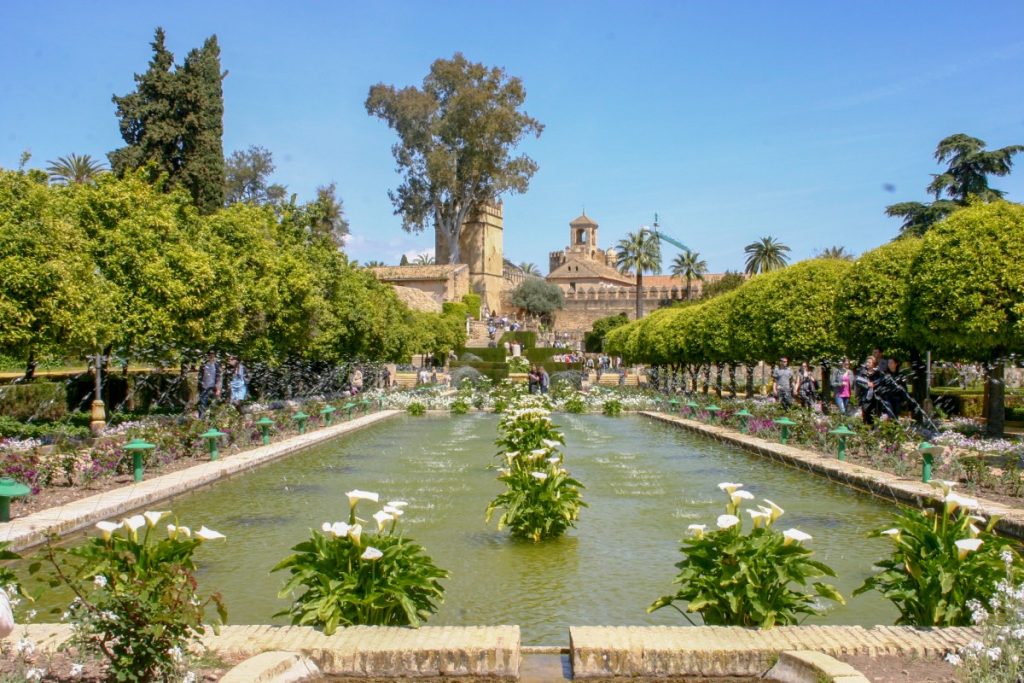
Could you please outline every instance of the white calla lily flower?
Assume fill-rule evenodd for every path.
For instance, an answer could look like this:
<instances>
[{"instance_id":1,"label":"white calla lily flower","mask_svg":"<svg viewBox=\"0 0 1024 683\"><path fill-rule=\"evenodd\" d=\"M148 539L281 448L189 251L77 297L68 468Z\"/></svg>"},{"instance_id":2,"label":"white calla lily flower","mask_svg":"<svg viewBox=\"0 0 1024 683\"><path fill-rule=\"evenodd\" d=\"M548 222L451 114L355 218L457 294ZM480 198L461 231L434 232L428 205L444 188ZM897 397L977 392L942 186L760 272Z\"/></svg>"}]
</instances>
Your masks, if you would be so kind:
<instances>
[{"instance_id":1,"label":"white calla lily flower","mask_svg":"<svg viewBox=\"0 0 1024 683\"><path fill-rule=\"evenodd\" d=\"M211 540L225 539L226 536L216 531L209 529L204 524L195 534L196 537L204 541Z\"/></svg>"},{"instance_id":2,"label":"white calla lily flower","mask_svg":"<svg viewBox=\"0 0 1024 683\"><path fill-rule=\"evenodd\" d=\"M360 545L362 529L362 526L359 524L354 524L349 527L348 534L350 539L358 546Z\"/></svg>"},{"instance_id":3,"label":"white calla lily flower","mask_svg":"<svg viewBox=\"0 0 1024 683\"><path fill-rule=\"evenodd\" d=\"M958 559L963 560L971 552L977 551L983 543L982 539L976 538L956 540L955 544L958 550Z\"/></svg>"},{"instance_id":4,"label":"white calla lily flower","mask_svg":"<svg viewBox=\"0 0 1024 683\"><path fill-rule=\"evenodd\" d=\"M101 532L104 540L110 540L114 531L115 531L123 525L107 521L100 521L95 525Z\"/></svg>"},{"instance_id":5,"label":"white calla lily flower","mask_svg":"<svg viewBox=\"0 0 1024 683\"><path fill-rule=\"evenodd\" d=\"M774 502L768 499L763 499L770 507L771 522L775 521L784 514L784 510Z\"/></svg>"},{"instance_id":6,"label":"white calla lily flower","mask_svg":"<svg viewBox=\"0 0 1024 683\"><path fill-rule=\"evenodd\" d=\"M953 492L945 496L944 501L947 513L955 512L959 508L970 511L979 508L978 500L965 497Z\"/></svg>"},{"instance_id":7,"label":"white calla lily flower","mask_svg":"<svg viewBox=\"0 0 1024 683\"><path fill-rule=\"evenodd\" d=\"M354 508L359 500L367 500L375 503L379 501L379 493L364 491L357 489L355 489L346 493L350 504L350 508Z\"/></svg>"},{"instance_id":8,"label":"white calla lily flower","mask_svg":"<svg viewBox=\"0 0 1024 683\"><path fill-rule=\"evenodd\" d=\"M143 517L145 518L147 524L150 528L154 528L164 517L170 514L170 511L148 511L143 513Z\"/></svg>"},{"instance_id":9,"label":"white calla lily flower","mask_svg":"<svg viewBox=\"0 0 1024 683\"><path fill-rule=\"evenodd\" d=\"M742 483L723 482L718 484L718 488L724 492L730 495L738 489L744 486Z\"/></svg>"},{"instance_id":10,"label":"white calla lily flower","mask_svg":"<svg viewBox=\"0 0 1024 683\"><path fill-rule=\"evenodd\" d=\"M360 557L364 560L370 561L374 561L381 558L384 554L380 550L371 546L368 546Z\"/></svg>"},{"instance_id":11,"label":"white calla lily flower","mask_svg":"<svg viewBox=\"0 0 1024 683\"><path fill-rule=\"evenodd\" d=\"M397 508L403 508L409 505L406 501L398 500L400 501L387 501L386 506Z\"/></svg>"},{"instance_id":12,"label":"white calla lily flower","mask_svg":"<svg viewBox=\"0 0 1024 683\"><path fill-rule=\"evenodd\" d=\"M327 522L323 522L321 528L322 532L327 533L331 533L332 531L332 523Z\"/></svg>"},{"instance_id":13,"label":"white calla lily flower","mask_svg":"<svg viewBox=\"0 0 1024 683\"><path fill-rule=\"evenodd\" d=\"M168 536L173 539L176 539L179 534L186 538L190 538L192 533L190 528L186 526L180 526L172 524L167 524L167 530Z\"/></svg>"},{"instance_id":14,"label":"white calla lily flower","mask_svg":"<svg viewBox=\"0 0 1024 683\"><path fill-rule=\"evenodd\" d=\"M138 529L146 525L146 518L141 515L134 515L122 520L122 525L125 529L129 530L133 538L137 538L137 533Z\"/></svg>"},{"instance_id":15,"label":"white calla lily flower","mask_svg":"<svg viewBox=\"0 0 1024 683\"><path fill-rule=\"evenodd\" d=\"M971 538L976 538L980 535L981 531L979 527L972 523L970 524L968 529L970 534Z\"/></svg>"},{"instance_id":16,"label":"white calla lily flower","mask_svg":"<svg viewBox=\"0 0 1024 683\"><path fill-rule=\"evenodd\" d=\"M387 522L394 520L394 516L383 510L381 510L373 514L373 518L377 523L378 531L382 531Z\"/></svg>"},{"instance_id":17,"label":"white calla lily flower","mask_svg":"<svg viewBox=\"0 0 1024 683\"><path fill-rule=\"evenodd\" d=\"M702 524L691 524L688 526L688 530L698 539L702 539L705 534L707 526Z\"/></svg>"},{"instance_id":18,"label":"white calla lily flower","mask_svg":"<svg viewBox=\"0 0 1024 683\"><path fill-rule=\"evenodd\" d=\"M948 495L953 487L956 486L956 482L937 479L930 479L928 483L931 486L942 491L944 496Z\"/></svg>"},{"instance_id":19,"label":"white calla lily flower","mask_svg":"<svg viewBox=\"0 0 1024 683\"><path fill-rule=\"evenodd\" d=\"M748 509L747 513L751 516L755 529L765 526L771 521L771 513L758 510L752 510Z\"/></svg>"},{"instance_id":20,"label":"white calla lily flower","mask_svg":"<svg viewBox=\"0 0 1024 683\"><path fill-rule=\"evenodd\" d=\"M740 520L737 516L729 514L719 515L716 521L717 527L720 529L728 529L739 524Z\"/></svg>"},{"instance_id":21,"label":"white calla lily flower","mask_svg":"<svg viewBox=\"0 0 1024 683\"><path fill-rule=\"evenodd\" d=\"M791 528L783 532L783 535L785 539L784 545L788 545L793 542L800 543L811 540L812 536L795 528Z\"/></svg>"},{"instance_id":22,"label":"white calla lily flower","mask_svg":"<svg viewBox=\"0 0 1024 683\"><path fill-rule=\"evenodd\" d=\"M383 511L397 518L404 514L404 511L400 508L394 507L390 505L386 505L383 507Z\"/></svg>"},{"instance_id":23,"label":"white calla lily flower","mask_svg":"<svg viewBox=\"0 0 1024 683\"><path fill-rule=\"evenodd\" d=\"M539 471L534 471L530 473L532 477L536 478L540 481L545 481L548 477L548 473Z\"/></svg>"},{"instance_id":24,"label":"white calla lily flower","mask_svg":"<svg viewBox=\"0 0 1024 683\"><path fill-rule=\"evenodd\" d=\"M879 533L882 535L888 536L892 538L896 541L899 541L901 537L901 529L897 528L890 528Z\"/></svg>"}]
</instances>

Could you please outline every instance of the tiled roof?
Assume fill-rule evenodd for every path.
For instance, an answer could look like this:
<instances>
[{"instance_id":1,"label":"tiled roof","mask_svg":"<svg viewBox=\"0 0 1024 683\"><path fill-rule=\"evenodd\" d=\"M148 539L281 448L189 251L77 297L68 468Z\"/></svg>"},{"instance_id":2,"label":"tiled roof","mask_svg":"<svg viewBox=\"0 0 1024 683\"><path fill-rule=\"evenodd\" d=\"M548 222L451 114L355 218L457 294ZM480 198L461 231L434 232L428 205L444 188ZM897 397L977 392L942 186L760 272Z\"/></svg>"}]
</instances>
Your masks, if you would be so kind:
<instances>
[{"instance_id":1,"label":"tiled roof","mask_svg":"<svg viewBox=\"0 0 1024 683\"><path fill-rule=\"evenodd\" d=\"M570 226L591 226L595 227L597 226L596 222L595 222L583 213L577 218L570 222Z\"/></svg>"},{"instance_id":2,"label":"tiled roof","mask_svg":"<svg viewBox=\"0 0 1024 683\"><path fill-rule=\"evenodd\" d=\"M377 267L368 269L378 280L387 281L418 280L447 280L456 272L468 268L467 264L442 264L440 265L418 265Z\"/></svg>"},{"instance_id":3,"label":"tiled roof","mask_svg":"<svg viewBox=\"0 0 1024 683\"><path fill-rule=\"evenodd\" d=\"M579 259L570 259L550 273L547 279L567 281L583 278L601 278L617 284L634 284L634 278L628 275L624 275L613 268L595 261Z\"/></svg>"}]
</instances>

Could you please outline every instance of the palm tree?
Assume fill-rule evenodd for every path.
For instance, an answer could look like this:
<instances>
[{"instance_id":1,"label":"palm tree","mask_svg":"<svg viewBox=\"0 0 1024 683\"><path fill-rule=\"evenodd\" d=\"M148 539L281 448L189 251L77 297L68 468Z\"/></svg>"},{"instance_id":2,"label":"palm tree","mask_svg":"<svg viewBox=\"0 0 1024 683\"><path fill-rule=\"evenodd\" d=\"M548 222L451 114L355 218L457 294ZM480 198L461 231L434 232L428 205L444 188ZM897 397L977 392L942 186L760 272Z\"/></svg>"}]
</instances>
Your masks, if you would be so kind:
<instances>
[{"instance_id":1,"label":"palm tree","mask_svg":"<svg viewBox=\"0 0 1024 683\"><path fill-rule=\"evenodd\" d=\"M854 256L842 246L832 246L824 249L819 253L818 258L834 259L841 260L850 261L854 260Z\"/></svg>"},{"instance_id":2,"label":"palm tree","mask_svg":"<svg viewBox=\"0 0 1024 683\"><path fill-rule=\"evenodd\" d=\"M918 202L903 202L887 206L886 215L902 217L901 236L924 234L933 224L941 220L958 208L967 204L970 197L975 197L987 203L1001 198L1006 193L988 186L988 175L1003 177L1009 174L1012 168L1012 158L1015 154L1024 152L1024 145L1012 145L997 150L987 151L983 140L960 133L946 137L938 143L934 156L937 162L947 164L947 169L944 173L935 175L927 188L936 200L930 204Z\"/></svg>"},{"instance_id":3,"label":"palm tree","mask_svg":"<svg viewBox=\"0 0 1024 683\"><path fill-rule=\"evenodd\" d=\"M365 263L367 264L363 267L367 268L371 268L386 267L387 264L382 261L376 260L372 260Z\"/></svg>"},{"instance_id":4,"label":"palm tree","mask_svg":"<svg viewBox=\"0 0 1024 683\"><path fill-rule=\"evenodd\" d=\"M523 271L525 275L530 276L541 276L541 272L539 268L534 264L530 262L521 262L518 267Z\"/></svg>"},{"instance_id":5,"label":"palm tree","mask_svg":"<svg viewBox=\"0 0 1024 683\"><path fill-rule=\"evenodd\" d=\"M620 240L617 246L616 263L618 270L625 274L631 271L636 271L636 320L643 318L642 278L644 270L656 275L661 272L661 264L660 241L655 234L646 229L642 228L634 233L628 233L626 237Z\"/></svg>"},{"instance_id":6,"label":"palm tree","mask_svg":"<svg viewBox=\"0 0 1024 683\"><path fill-rule=\"evenodd\" d=\"M675 257L672 263L671 271L674 276L685 278L686 282L686 298L688 301L691 297L691 283L693 279L703 282L704 276L707 272L707 262L701 259L699 253L688 250L686 250Z\"/></svg>"},{"instance_id":7,"label":"palm tree","mask_svg":"<svg viewBox=\"0 0 1024 683\"><path fill-rule=\"evenodd\" d=\"M49 161L47 171L52 181L61 184L82 184L94 181L98 176L107 171L102 163L92 159L89 154L81 155L72 153L66 157L60 157L55 161Z\"/></svg>"},{"instance_id":8,"label":"palm tree","mask_svg":"<svg viewBox=\"0 0 1024 683\"><path fill-rule=\"evenodd\" d=\"M790 248L772 237L767 236L746 246L744 250L747 255L745 270L747 274L753 275L783 268L788 264Z\"/></svg>"},{"instance_id":9,"label":"palm tree","mask_svg":"<svg viewBox=\"0 0 1024 683\"><path fill-rule=\"evenodd\" d=\"M421 253L416 256L414 262L413 260L414 265L435 265L435 260L433 256L427 253Z\"/></svg>"}]
</instances>

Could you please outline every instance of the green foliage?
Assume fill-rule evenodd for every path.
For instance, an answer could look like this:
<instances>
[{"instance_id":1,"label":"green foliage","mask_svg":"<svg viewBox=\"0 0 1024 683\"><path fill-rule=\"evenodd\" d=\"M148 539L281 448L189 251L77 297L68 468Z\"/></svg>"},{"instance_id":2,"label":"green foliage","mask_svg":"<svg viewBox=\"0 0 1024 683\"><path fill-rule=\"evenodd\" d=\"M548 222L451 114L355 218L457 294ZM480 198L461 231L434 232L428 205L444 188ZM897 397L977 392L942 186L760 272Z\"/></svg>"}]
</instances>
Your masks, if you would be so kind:
<instances>
[{"instance_id":1,"label":"green foliage","mask_svg":"<svg viewBox=\"0 0 1024 683\"><path fill-rule=\"evenodd\" d=\"M527 358L521 356L517 357L510 357L507 362L508 369L510 372L523 373L530 371L530 364Z\"/></svg>"},{"instance_id":2,"label":"green foliage","mask_svg":"<svg viewBox=\"0 0 1024 683\"><path fill-rule=\"evenodd\" d=\"M629 323L629 317L624 313L618 314L598 319L593 324L590 331L586 332L584 336L584 347L587 352L592 353L598 353L603 351L604 341L608 333L612 330Z\"/></svg>"},{"instance_id":3,"label":"green foliage","mask_svg":"<svg viewBox=\"0 0 1024 683\"><path fill-rule=\"evenodd\" d=\"M640 320L643 316L642 279L644 271L656 274L661 272L661 255L660 242L656 234L647 230L640 230L634 233L628 233L626 237L620 240L616 247L616 268L623 273L628 273L632 271L636 273L636 319Z\"/></svg>"},{"instance_id":4,"label":"green foliage","mask_svg":"<svg viewBox=\"0 0 1024 683\"><path fill-rule=\"evenodd\" d=\"M745 273L752 275L768 272L784 268L788 264L790 248L772 236L765 236L743 248L746 255Z\"/></svg>"},{"instance_id":5,"label":"green foliage","mask_svg":"<svg viewBox=\"0 0 1024 683\"><path fill-rule=\"evenodd\" d=\"M726 515L719 516L716 530L707 533L705 525L689 525L693 536L682 543L683 560L675 565L680 571L673 583L681 585L676 593L659 598L646 610L650 612L671 605L690 621L690 617L673 603L680 601L687 602L687 612L699 612L705 624L769 628L776 625L795 625L805 616L818 613L817 596L844 604L844 599L832 585L813 581L814 595L794 590L793 585L805 586L810 578L836 575L828 566L811 558L812 552L802 544L811 537L797 530L777 531L773 525L783 511L773 503L752 512L753 528L745 534L739 517L742 500L754 498L750 493L740 490L741 484L722 483L718 486L730 498Z\"/></svg>"},{"instance_id":6,"label":"green foliage","mask_svg":"<svg viewBox=\"0 0 1024 683\"><path fill-rule=\"evenodd\" d=\"M168 513L149 512L125 519L119 526L108 522L97 524L104 536L90 538L80 545L66 550L48 544L44 556L53 570L51 586L66 585L77 597L66 610L75 633L69 643L108 662L110 680L136 682L163 681L181 678L188 663L190 648L198 646L205 629L205 608L214 604L221 621L226 621L226 612L218 594L207 597L198 596L193 553L202 542L224 537L204 527L195 533L186 528L169 525L167 538L154 527Z\"/></svg>"},{"instance_id":7,"label":"green foliage","mask_svg":"<svg viewBox=\"0 0 1024 683\"><path fill-rule=\"evenodd\" d=\"M545 316L563 308L564 304L564 294L559 286L537 278L528 278L512 291L511 300L513 305L523 309L533 316Z\"/></svg>"},{"instance_id":8,"label":"green foliage","mask_svg":"<svg viewBox=\"0 0 1024 683\"><path fill-rule=\"evenodd\" d=\"M81 155L73 153L65 157L60 157L55 161L50 161L46 170L52 182L64 184L75 183L79 184L93 181L101 174L106 172L102 163L92 159L89 154Z\"/></svg>"},{"instance_id":9,"label":"green foliage","mask_svg":"<svg viewBox=\"0 0 1024 683\"><path fill-rule=\"evenodd\" d=\"M726 271L721 277L710 282L705 282L702 288L702 299L709 299L734 290L744 284L747 281L743 274L733 271Z\"/></svg>"},{"instance_id":10,"label":"green foliage","mask_svg":"<svg viewBox=\"0 0 1024 683\"><path fill-rule=\"evenodd\" d=\"M982 521L971 514L978 502L950 491L951 483L933 480L932 485L943 489L945 503L937 509L902 511L897 515L894 528L872 531L872 537L887 536L894 544L892 556L876 563L882 571L866 579L854 596L873 589L892 602L901 611L897 624L927 627L938 626L963 626L972 624L969 602L976 601L985 605L996 595L998 581L1005 576L1014 583L1019 583L1024 576L1020 558L1009 541L990 532L997 518L992 517L984 530L976 525Z\"/></svg>"},{"instance_id":11,"label":"green foliage","mask_svg":"<svg viewBox=\"0 0 1024 683\"><path fill-rule=\"evenodd\" d=\"M158 27L152 44L153 56L146 72L135 76L136 90L124 96L114 96L121 133L127 146L110 153L111 166L116 174L123 175L137 169L148 168L155 174L153 180L162 175L166 188L182 187L189 193L195 206L204 214L213 213L224 205L223 96L219 46L215 35L207 38L202 48L191 50L180 67L174 67L174 55L166 49L164 30Z\"/></svg>"},{"instance_id":12,"label":"green foliage","mask_svg":"<svg viewBox=\"0 0 1024 683\"><path fill-rule=\"evenodd\" d=\"M321 531L313 530L310 539L295 546L292 554L276 565L272 571L287 570L291 576L279 592L279 597L293 597L293 605L274 616L289 616L293 624L315 626L331 636L339 626L367 625L384 626L418 626L435 612L443 597L444 590L439 581L448 577L448 572L437 567L421 546L396 531L405 503L401 501L389 503L373 517L377 522L377 532L373 533L356 523L356 507L360 499L378 501L377 494L352 490L349 494L350 510L348 522L323 523Z\"/></svg>"},{"instance_id":13,"label":"green foliage","mask_svg":"<svg viewBox=\"0 0 1024 683\"><path fill-rule=\"evenodd\" d=\"M464 303L468 309L469 314L476 320L480 319L481 309L481 299L480 295L473 293L467 293L462 298L462 303Z\"/></svg>"},{"instance_id":14,"label":"green foliage","mask_svg":"<svg viewBox=\"0 0 1024 683\"><path fill-rule=\"evenodd\" d=\"M503 70L468 61L461 53L456 53L451 60L439 59L433 63L421 89L414 87L397 88L382 84L371 86L365 105L368 113L385 121L400 137L393 151L399 169L404 175L403 184L389 195L397 212L403 216L403 227L410 232L422 231L432 222L445 241L451 262L459 262L459 239L464 221L486 204L495 202L503 193L524 193L538 165L526 155L512 156L514 149L529 134L540 135L544 126L520 110L526 98L521 79L508 76Z\"/></svg>"},{"instance_id":15,"label":"green foliage","mask_svg":"<svg viewBox=\"0 0 1024 683\"><path fill-rule=\"evenodd\" d=\"M587 409L586 404L581 393L577 392L564 401L563 408L565 412L573 414L583 414Z\"/></svg>"},{"instance_id":16,"label":"green foliage","mask_svg":"<svg viewBox=\"0 0 1024 683\"><path fill-rule=\"evenodd\" d=\"M532 351L536 350L537 336L536 332L530 331L521 330L513 332L504 332L498 340L498 353L505 353L501 348L507 342L518 342L521 346L528 354ZM480 348L479 353L485 350ZM551 355L549 351L547 355Z\"/></svg>"},{"instance_id":17,"label":"green foliage","mask_svg":"<svg viewBox=\"0 0 1024 683\"><path fill-rule=\"evenodd\" d=\"M1014 583L1011 564L1007 563L1007 576L998 583L996 594L986 607L978 603L970 605L973 623L981 632L980 640L974 640L960 650L958 655L947 655L945 660L962 667L959 679L975 683L1018 683L1024 675L1024 640L1021 636L1024 625L1024 585ZM1012 562L1012 555L1008 559Z\"/></svg>"},{"instance_id":18,"label":"green foliage","mask_svg":"<svg viewBox=\"0 0 1024 683\"><path fill-rule=\"evenodd\" d=\"M287 190L283 185L269 183L269 178L275 169L272 153L263 147L253 145L246 150L233 152L225 163L225 203L228 205L236 203L250 203L258 205L274 204L283 201Z\"/></svg>"},{"instance_id":19,"label":"green foliage","mask_svg":"<svg viewBox=\"0 0 1024 683\"><path fill-rule=\"evenodd\" d=\"M564 437L551 422L545 399L532 397L520 397L508 414L504 416L499 424L498 455L506 465L499 469L499 479L507 488L487 506L485 520L489 522L495 510L504 509L498 521L498 530L508 526L514 536L529 539L535 542L560 536L578 520L580 508L587 506L580 494L583 485L571 476L563 466L563 456L558 447L564 443Z\"/></svg>"},{"instance_id":20,"label":"green foliage","mask_svg":"<svg viewBox=\"0 0 1024 683\"><path fill-rule=\"evenodd\" d=\"M685 300L691 299L691 284L694 279L703 282L704 276L707 272L707 262L700 258L699 253L688 250L686 250L674 257L671 268L671 273L676 276L683 278L686 283L685 294Z\"/></svg>"},{"instance_id":21,"label":"green foliage","mask_svg":"<svg viewBox=\"0 0 1024 683\"><path fill-rule=\"evenodd\" d=\"M422 403L417 401L413 401L408 404L407 411L410 415L415 416L423 416L426 412L426 406Z\"/></svg>"},{"instance_id":22,"label":"green foliage","mask_svg":"<svg viewBox=\"0 0 1024 683\"><path fill-rule=\"evenodd\" d=\"M67 394L65 386L61 383L51 382L32 382L27 384L13 384L0 386L0 418L7 418L20 421L56 421L62 419L67 413Z\"/></svg>"},{"instance_id":23,"label":"green foliage","mask_svg":"<svg viewBox=\"0 0 1024 683\"><path fill-rule=\"evenodd\" d=\"M607 399L602 406L602 413L607 416L616 417L620 415L622 411L622 403L616 399Z\"/></svg>"},{"instance_id":24,"label":"green foliage","mask_svg":"<svg viewBox=\"0 0 1024 683\"><path fill-rule=\"evenodd\" d=\"M450 411L452 415L460 415L467 414L469 410L469 403L465 400L461 398L451 403Z\"/></svg>"},{"instance_id":25,"label":"green foliage","mask_svg":"<svg viewBox=\"0 0 1024 683\"><path fill-rule=\"evenodd\" d=\"M10 597L21 590L20 582L18 578L12 570L2 564L0 564L0 590L5 590ZM6 541L0 541L0 563L14 561L21 559L20 555L8 549L10 542Z\"/></svg>"}]
</instances>

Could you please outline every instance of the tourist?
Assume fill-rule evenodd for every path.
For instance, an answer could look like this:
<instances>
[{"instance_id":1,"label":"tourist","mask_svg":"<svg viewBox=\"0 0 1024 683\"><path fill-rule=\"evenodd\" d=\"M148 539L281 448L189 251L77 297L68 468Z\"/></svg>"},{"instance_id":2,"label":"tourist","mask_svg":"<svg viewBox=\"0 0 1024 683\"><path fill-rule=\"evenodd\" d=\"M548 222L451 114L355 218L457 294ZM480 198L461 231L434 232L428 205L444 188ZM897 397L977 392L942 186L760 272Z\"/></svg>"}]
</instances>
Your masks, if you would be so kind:
<instances>
[{"instance_id":1,"label":"tourist","mask_svg":"<svg viewBox=\"0 0 1024 683\"><path fill-rule=\"evenodd\" d=\"M216 353L211 349L207 354L205 363L198 370L198 387L199 391L198 406L198 412L200 419L204 416L212 400L220 398L223 379L223 371L216 358Z\"/></svg>"},{"instance_id":2,"label":"tourist","mask_svg":"<svg viewBox=\"0 0 1024 683\"><path fill-rule=\"evenodd\" d=\"M543 366L539 366L539 382L540 390L541 394L547 394L549 390L550 386L550 377L546 370Z\"/></svg>"},{"instance_id":3,"label":"tourist","mask_svg":"<svg viewBox=\"0 0 1024 683\"><path fill-rule=\"evenodd\" d=\"M528 383L528 391L530 394L534 394L538 392L540 378L536 368L536 366L530 366L527 377Z\"/></svg>"},{"instance_id":4,"label":"tourist","mask_svg":"<svg viewBox=\"0 0 1024 683\"><path fill-rule=\"evenodd\" d=\"M231 355L228 360L229 372L229 377L230 401L235 407L240 409L241 403L247 399L247 387L249 379L247 369L240 361L237 355Z\"/></svg>"},{"instance_id":5,"label":"tourist","mask_svg":"<svg viewBox=\"0 0 1024 683\"><path fill-rule=\"evenodd\" d=\"M781 404L783 409L787 410L791 407L793 400L793 374L788 361L788 357L782 357L777 368L773 371L772 375L774 384L773 393L775 397Z\"/></svg>"},{"instance_id":6,"label":"tourist","mask_svg":"<svg viewBox=\"0 0 1024 683\"><path fill-rule=\"evenodd\" d=\"M845 416L848 414L854 379L850 366L849 359L844 358L841 363L840 367L833 369L830 378L830 384L835 398L835 402L841 414Z\"/></svg>"},{"instance_id":7,"label":"tourist","mask_svg":"<svg viewBox=\"0 0 1024 683\"><path fill-rule=\"evenodd\" d=\"M389 369L386 365L383 369L382 376L383 387L386 389L391 389L391 374Z\"/></svg>"},{"instance_id":8,"label":"tourist","mask_svg":"<svg viewBox=\"0 0 1024 683\"><path fill-rule=\"evenodd\" d=\"M817 381L809 365L806 361L801 364L797 382L797 397L803 407L809 409L813 408L817 396L818 388Z\"/></svg>"},{"instance_id":9,"label":"tourist","mask_svg":"<svg viewBox=\"0 0 1024 683\"><path fill-rule=\"evenodd\" d=\"M856 379L857 385L857 394L863 420L865 424L870 425L874 424L874 416L878 408L875 392L877 384L881 378L881 373L877 366L876 358L873 354L867 358Z\"/></svg>"},{"instance_id":10,"label":"tourist","mask_svg":"<svg viewBox=\"0 0 1024 683\"><path fill-rule=\"evenodd\" d=\"M352 372L350 381L351 391L353 395L362 393L364 381L362 372L357 366Z\"/></svg>"},{"instance_id":11,"label":"tourist","mask_svg":"<svg viewBox=\"0 0 1024 683\"><path fill-rule=\"evenodd\" d=\"M899 366L899 361L894 358L887 358L885 367L881 370L878 384L876 388L876 398L878 399L880 412L883 418L898 419L902 409L903 398L906 392Z\"/></svg>"}]
</instances>

